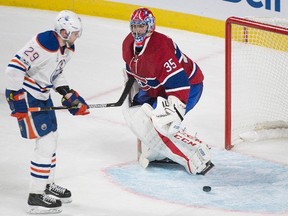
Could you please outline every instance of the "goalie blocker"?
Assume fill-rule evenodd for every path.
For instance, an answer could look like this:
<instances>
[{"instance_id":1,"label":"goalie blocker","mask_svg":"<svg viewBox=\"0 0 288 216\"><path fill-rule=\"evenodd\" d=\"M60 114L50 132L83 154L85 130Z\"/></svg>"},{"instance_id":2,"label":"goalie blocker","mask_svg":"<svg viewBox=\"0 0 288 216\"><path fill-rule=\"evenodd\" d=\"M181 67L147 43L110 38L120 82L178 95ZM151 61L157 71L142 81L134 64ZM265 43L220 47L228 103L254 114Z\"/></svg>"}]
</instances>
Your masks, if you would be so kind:
<instances>
[{"instance_id":1,"label":"goalie blocker","mask_svg":"<svg viewBox=\"0 0 288 216\"><path fill-rule=\"evenodd\" d=\"M124 117L129 127L138 138L138 161L143 168L147 167L151 161L159 161L169 159L185 167L186 171L190 174L200 174L205 175L214 165L211 161L211 156L210 151L207 145L197 138L186 133L180 130L174 134L169 133L169 129L174 119L171 113L172 108L169 104L166 99L159 97L157 99L157 106L155 110L148 104L144 104L141 106L130 107L130 102L126 100L123 107L123 111ZM144 144L146 148L142 148L142 144Z\"/></svg>"}]
</instances>

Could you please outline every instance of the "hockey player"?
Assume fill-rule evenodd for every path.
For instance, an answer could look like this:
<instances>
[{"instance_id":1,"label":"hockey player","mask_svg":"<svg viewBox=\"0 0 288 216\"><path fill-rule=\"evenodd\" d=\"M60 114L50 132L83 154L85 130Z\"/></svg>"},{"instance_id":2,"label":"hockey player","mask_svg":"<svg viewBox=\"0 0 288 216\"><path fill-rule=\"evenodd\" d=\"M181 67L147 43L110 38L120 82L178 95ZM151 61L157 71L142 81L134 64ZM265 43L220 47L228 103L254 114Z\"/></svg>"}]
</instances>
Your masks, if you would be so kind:
<instances>
[{"instance_id":1,"label":"hockey player","mask_svg":"<svg viewBox=\"0 0 288 216\"><path fill-rule=\"evenodd\" d=\"M148 147L148 151L140 155L139 161L142 166L146 167L150 161L168 158L184 166L189 174L204 174L214 166L210 160L211 158L209 148L198 139L184 132L180 126L182 120L186 113L192 109L198 102L202 94L204 77L201 70L197 64L184 54L173 40L165 35L155 31L155 17L149 9L145 8L139 8L133 12L130 18L130 32L124 40L122 46L122 52L123 58L126 64L126 76L129 77L133 76L138 83L131 92L130 106L124 108L124 116L129 126L139 139L143 143Z\"/></svg>"},{"instance_id":2,"label":"hockey player","mask_svg":"<svg viewBox=\"0 0 288 216\"><path fill-rule=\"evenodd\" d=\"M59 13L55 21L55 29L43 32L38 34L34 37L21 49L16 54L10 62L6 70L7 78L6 97L12 112L10 115L17 118L22 138L35 139L35 146L32 160L30 166L31 181L30 188L30 192L28 197L29 213L56 213L61 212L61 205L65 202L71 202L71 191L54 183L54 179L56 163L57 137L57 124L55 111L31 112L27 111L29 107L45 107L53 106L50 94L50 89L54 90L63 96L62 101L63 105L69 107L77 107L69 110L72 115L84 115L89 114L88 106L83 98L74 90L70 88L64 76L63 69L74 53L75 47L74 43L76 39L80 37L82 32L82 25L80 17L73 12L65 10Z\"/></svg>"}]
</instances>

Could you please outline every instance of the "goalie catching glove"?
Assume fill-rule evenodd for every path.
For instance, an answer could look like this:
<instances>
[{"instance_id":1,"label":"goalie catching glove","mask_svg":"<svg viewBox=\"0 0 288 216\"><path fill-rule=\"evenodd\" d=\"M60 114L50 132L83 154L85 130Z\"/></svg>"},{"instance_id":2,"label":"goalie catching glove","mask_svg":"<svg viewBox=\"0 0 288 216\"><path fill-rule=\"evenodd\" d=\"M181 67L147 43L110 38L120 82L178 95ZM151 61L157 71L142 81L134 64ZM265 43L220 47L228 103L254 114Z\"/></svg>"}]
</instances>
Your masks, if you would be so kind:
<instances>
[{"instance_id":1,"label":"goalie catching glove","mask_svg":"<svg viewBox=\"0 0 288 216\"><path fill-rule=\"evenodd\" d=\"M28 116L28 110L25 97L25 93L23 89L21 89L17 91L6 89L6 98L8 103L11 110L12 111L11 116L15 117L19 120L18 121L24 120L23 119Z\"/></svg>"},{"instance_id":2,"label":"goalie catching glove","mask_svg":"<svg viewBox=\"0 0 288 216\"><path fill-rule=\"evenodd\" d=\"M62 105L68 107L69 112L73 115L86 115L90 113L88 109L88 106L84 99L75 91L72 88L66 95L62 97Z\"/></svg>"}]
</instances>

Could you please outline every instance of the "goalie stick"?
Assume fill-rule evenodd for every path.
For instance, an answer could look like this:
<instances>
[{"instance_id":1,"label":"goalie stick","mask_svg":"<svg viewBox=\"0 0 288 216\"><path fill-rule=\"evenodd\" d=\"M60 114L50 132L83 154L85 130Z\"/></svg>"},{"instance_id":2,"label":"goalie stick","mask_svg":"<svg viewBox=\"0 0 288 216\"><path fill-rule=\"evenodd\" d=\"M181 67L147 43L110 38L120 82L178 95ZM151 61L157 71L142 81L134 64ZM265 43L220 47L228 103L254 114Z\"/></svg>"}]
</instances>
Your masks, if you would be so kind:
<instances>
[{"instance_id":1,"label":"goalie stick","mask_svg":"<svg viewBox=\"0 0 288 216\"><path fill-rule=\"evenodd\" d=\"M114 103L98 104L91 104L87 106L90 108L102 108L113 107L117 107L121 106L124 102L131 89L134 82L134 78L132 77L130 77L127 82L126 81L125 87L118 101ZM32 107L28 108L28 111L31 112L48 111L57 110L70 109L74 109L79 107L70 107L62 106L58 106L56 107Z\"/></svg>"}]
</instances>

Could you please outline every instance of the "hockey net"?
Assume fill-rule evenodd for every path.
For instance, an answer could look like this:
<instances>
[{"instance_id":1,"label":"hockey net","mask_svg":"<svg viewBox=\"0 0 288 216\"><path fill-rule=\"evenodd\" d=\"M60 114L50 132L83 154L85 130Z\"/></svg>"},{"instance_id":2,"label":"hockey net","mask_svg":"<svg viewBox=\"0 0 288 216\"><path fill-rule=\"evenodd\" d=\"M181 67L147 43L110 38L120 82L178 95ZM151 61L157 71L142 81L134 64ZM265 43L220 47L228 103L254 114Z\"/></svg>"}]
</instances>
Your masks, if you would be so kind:
<instances>
[{"instance_id":1,"label":"hockey net","mask_svg":"<svg viewBox=\"0 0 288 216\"><path fill-rule=\"evenodd\" d=\"M266 139L284 137L288 137L288 28L288 20L273 18L246 18L230 17L226 22L226 36L225 41L226 45L225 68L226 83L225 92L226 101L225 102L225 148L228 150L238 143L245 141L248 142Z\"/></svg>"}]
</instances>

